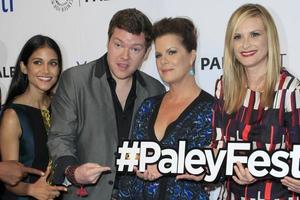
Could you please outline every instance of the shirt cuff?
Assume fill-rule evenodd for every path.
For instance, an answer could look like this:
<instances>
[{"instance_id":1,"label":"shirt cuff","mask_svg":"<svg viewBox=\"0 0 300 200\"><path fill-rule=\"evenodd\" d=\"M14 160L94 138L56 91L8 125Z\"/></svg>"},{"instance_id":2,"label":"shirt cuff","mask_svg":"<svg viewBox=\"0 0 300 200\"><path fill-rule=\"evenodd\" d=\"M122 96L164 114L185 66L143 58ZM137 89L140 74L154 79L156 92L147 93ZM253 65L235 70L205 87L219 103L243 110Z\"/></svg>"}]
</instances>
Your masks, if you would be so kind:
<instances>
[{"instance_id":1,"label":"shirt cuff","mask_svg":"<svg viewBox=\"0 0 300 200\"><path fill-rule=\"evenodd\" d=\"M54 161L54 170L52 183L56 185L62 185L65 179L65 170L68 166L73 165L78 165L78 162L76 158L72 156L63 156Z\"/></svg>"},{"instance_id":2,"label":"shirt cuff","mask_svg":"<svg viewBox=\"0 0 300 200\"><path fill-rule=\"evenodd\" d=\"M73 184L68 180L68 179L66 176L62 184L63 185L67 187L71 185Z\"/></svg>"}]
</instances>

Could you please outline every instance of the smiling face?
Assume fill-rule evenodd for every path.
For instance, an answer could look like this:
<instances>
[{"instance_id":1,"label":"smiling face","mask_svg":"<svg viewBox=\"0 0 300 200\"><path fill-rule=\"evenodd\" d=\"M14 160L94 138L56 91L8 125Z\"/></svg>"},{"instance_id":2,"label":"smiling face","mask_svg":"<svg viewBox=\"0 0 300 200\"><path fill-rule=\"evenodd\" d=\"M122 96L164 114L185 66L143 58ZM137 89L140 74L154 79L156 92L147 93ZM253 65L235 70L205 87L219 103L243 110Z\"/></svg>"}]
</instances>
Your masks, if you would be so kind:
<instances>
[{"instance_id":1,"label":"smiling face","mask_svg":"<svg viewBox=\"0 0 300 200\"><path fill-rule=\"evenodd\" d=\"M39 48L30 56L26 66L22 61L21 64L21 69L22 73L27 74L28 78L28 86L30 90L36 90L34 91L44 92L42 93L49 91L56 83L58 79L60 69L59 68L57 55L54 50L46 46L46 47Z\"/></svg>"},{"instance_id":2,"label":"smiling face","mask_svg":"<svg viewBox=\"0 0 300 200\"><path fill-rule=\"evenodd\" d=\"M174 34L166 34L155 39L155 49L156 63L158 71L163 81L170 84L179 82L190 75L188 73L192 66L196 56L195 50L188 52L182 44L182 38Z\"/></svg>"},{"instance_id":3,"label":"smiling face","mask_svg":"<svg viewBox=\"0 0 300 200\"><path fill-rule=\"evenodd\" d=\"M267 70L268 50L268 40L266 31L261 18L257 17L250 17L241 22L237 27L235 32L233 34L233 44L234 54L236 58L245 68L247 71L247 68L253 68L266 71Z\"/></svg>"},{"instance_id":4,"label":"smiling face","mask_svg":"<svg viewBox=\"0 0 300 200\"><path fill-rule=\"evenodd\" d=\"M142 33L138 35L130 33L122 29L115 28L111 37L108 42L108 48L107 59L109 67L113 77L117 80L124 80L130 78L135 71L141 66L144 60L146 52L146 44L144 34Z\"/></svg>"}]
</instances>

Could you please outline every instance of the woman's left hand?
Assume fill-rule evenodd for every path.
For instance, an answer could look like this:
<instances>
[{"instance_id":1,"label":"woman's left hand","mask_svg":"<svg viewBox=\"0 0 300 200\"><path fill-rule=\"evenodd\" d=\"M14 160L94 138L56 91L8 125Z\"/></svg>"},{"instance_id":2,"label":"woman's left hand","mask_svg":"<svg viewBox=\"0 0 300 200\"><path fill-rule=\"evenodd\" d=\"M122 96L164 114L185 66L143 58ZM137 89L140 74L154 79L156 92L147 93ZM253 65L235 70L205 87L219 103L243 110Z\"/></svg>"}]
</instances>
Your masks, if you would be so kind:
<instances>
[{"instance_id":1,"label":"woman's left hand","mask_svg":"<svg viewBox=\"0 0 300 200\"><path fill-rule=\"evenodd\" d=\"M241 185L245 185L254 183L257 179L254 178L249 171L248 168L244 168L244 166L239 162L236 163L238 164L234 166L234 170L236 174L237 175L232 177L235 182Z\"/></svg>"},{"instance_id":2,"label":"woman's left hand","mask_svg":"<svg viewBox=\"0 0 300 200\"><path fill-rule=\"evenodd\" d=\"M281 179L281 183L287 187L288 189L288 190L298 193L300 193L300 180L292 178L293 177L283 177L285 178Z\"/></svg>"},{"instance_id":3,"label":"woman's left hand","mask_svg":"<svg viewBox=\"0 0 300 200\"><path fill-rule=\"evenodd\" d=\"M146 171L142 172L141 172L135 167L134 166L134 171L135 171L137 176L142 179L148 181L153 181L161 177L162 176L159 172L157 168L157 165L155 164L153 165L148 165Z\"/></svg>"}]
</instances>

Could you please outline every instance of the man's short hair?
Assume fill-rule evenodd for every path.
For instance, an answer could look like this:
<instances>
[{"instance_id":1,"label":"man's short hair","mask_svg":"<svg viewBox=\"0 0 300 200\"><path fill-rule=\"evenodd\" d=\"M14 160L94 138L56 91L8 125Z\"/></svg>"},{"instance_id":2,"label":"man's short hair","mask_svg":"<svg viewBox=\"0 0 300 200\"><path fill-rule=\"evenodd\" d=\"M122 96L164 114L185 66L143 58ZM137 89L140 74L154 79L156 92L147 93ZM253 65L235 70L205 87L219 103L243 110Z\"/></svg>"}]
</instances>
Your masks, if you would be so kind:
<instances>
[{"instance_id":1,"label":"man's short hair","mask_svg":"<svg viewBox=\"0 0 300 200\"><path fill-rule=\"evenodd\" d=\"M144 33L146 45L147 50L151 45L152 41L152 24L147 16L140 11L134 8L130 8L128 9L121 10L116 13L115 13L110 22L108 31L108 35L109 39L110 39L112 35L115 28L119 28L124 30L130 33L138 35L142 33Z\"/></svg>"}]
</instances>

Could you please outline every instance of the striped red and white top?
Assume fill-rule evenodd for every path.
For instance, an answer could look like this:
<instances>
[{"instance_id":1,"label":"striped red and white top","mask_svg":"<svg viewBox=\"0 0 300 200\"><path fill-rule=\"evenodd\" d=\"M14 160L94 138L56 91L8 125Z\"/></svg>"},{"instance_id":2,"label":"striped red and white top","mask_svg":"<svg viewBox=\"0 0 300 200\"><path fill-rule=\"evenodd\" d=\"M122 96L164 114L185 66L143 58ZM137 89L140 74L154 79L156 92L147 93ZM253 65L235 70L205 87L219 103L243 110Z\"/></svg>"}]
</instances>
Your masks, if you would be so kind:
<instances>
[{"instance_id":1,"label":"striped red and white top","mask_svg":"<svg viewBox=\"0 0 300 200\"><path fill-rule=\"evenodd\" d=\"M222 77L217 80L215 94L216 102L214 107L213 124L213 129L212 148L225 148L228 141L244 141L251 142L253 150L258 149L262 149L271 153L279 149L291 150L292 145L296 143L300 144L300 83L298 79L294 77L285 70L281 70L280 79L276 86L274 93L274 101L272 107L262 107L260 103L260 92L253 91L248 88L242 107L236 112L228 115L223 109L224 102L223 97ZM226 181L227 193L227 199L292 199L290 200L299 199L299 194L288 191L286 187L280 183L280 179L269 176L259 179L253 184L244 186L236 183L229 176Z\"/></svg>"}]
</instances>

